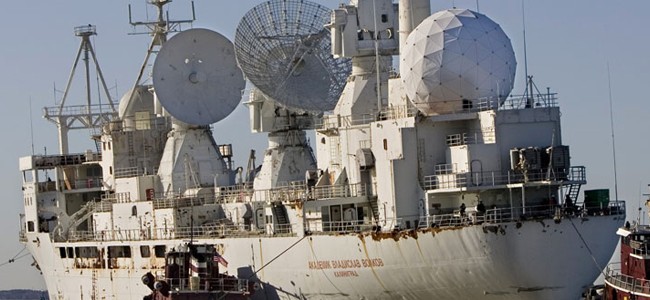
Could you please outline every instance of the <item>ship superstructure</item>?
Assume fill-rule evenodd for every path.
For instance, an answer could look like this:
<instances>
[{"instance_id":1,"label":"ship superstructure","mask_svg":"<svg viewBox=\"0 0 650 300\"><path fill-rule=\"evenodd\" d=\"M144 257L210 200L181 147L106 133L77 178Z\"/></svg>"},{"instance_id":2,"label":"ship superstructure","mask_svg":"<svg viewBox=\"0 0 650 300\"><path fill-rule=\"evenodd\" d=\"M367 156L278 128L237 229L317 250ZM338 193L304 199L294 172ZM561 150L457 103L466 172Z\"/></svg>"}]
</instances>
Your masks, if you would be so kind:
<instances>
[{"instance_id":1,"label":"ship superstructure","mask_svg":"<svg viewBox=\"0 0 650 300\"><path fill-rule=\"evenodd\" d=\"M149 53L158 52L152 73L152 83L141 83L142 70L134 87L120 101L118 114L108 116L96 138L98 149L78 154L34 155L20 158L25 206L21 237L42 270L51 299L139 299L170 282L170 257L181 257L186 269L194 257L211 266L226 265L220 269L236 281L246 295L258 299L483 299L568 299L579 296L583 286L591 285L609 259L618 240L608 234L625 221L625 203L611 200L594 206L579 201L580 187L586 183L586 167L571 165L569 146L563 144L557 95L551 92L511 96L516 62L510 41L500 27L487 17L469 10L453 9L430 14L429 1L356 0L332 10L311 2L270 0L253 8L241 21L233 42L208 29L191 29L166 38L168 26L164 17L150 24L155 30ZM244 85L243 73L255 87L248 100L252 131L268 133L269 144L260 167L255 168L253 151L247 168L232 166L232 146L219 144L209 125L226 117L239 102ZM186 258L181 250L198 247L211 253ZM316 154L307 140L305 130L316 130ZM188 290L167 290L170 299L184 299ZM210 287L212 280L198 281L189 290ZM392 67L397 54L400 61L399 75ZM161 11L168 1L152 1ZM220 289L215 296L233 292ZM148 285L140 282L146 273Z\"/></svg>"}]
</instances>

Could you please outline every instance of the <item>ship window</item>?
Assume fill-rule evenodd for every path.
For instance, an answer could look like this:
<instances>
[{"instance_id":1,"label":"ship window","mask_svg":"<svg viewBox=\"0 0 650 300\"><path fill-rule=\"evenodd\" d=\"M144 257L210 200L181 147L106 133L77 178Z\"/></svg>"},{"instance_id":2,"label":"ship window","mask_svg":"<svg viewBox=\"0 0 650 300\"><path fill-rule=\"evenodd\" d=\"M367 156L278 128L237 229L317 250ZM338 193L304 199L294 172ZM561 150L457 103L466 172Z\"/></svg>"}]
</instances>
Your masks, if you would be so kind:
<instances>
[{"instance_id":1,"label":"ship window","mask_svg":"<svg viewBox=\"0 0 650 300\"><path fill-rule=\"evenodd\" d=\"M141 245L143 246L140 246L140 251L141 257L146 258L151 256L150 250L149 246L145 245Z\"/></svg>"},{"instance_id":2,"label":"ship window","mask_svg":"<svg viewBox=\"0 0 650 300\"><path fill-rule=\"evenodd\" d=\"M59 248L59 253L61 258L66 258L66 251L64 247L59 247L58 250Z\"/></svg>"},{"instance_id":3,"label":"ship window","mask_svg":"<svg viewBox=\"0 0 650 300\"><path fill-rule=\"evenodd\" d=\"M388 146L387 143L387 139L383 139L383 146L384 150L387 150Z\"/></svg>"},{"instance_id":4,"label":"ship window","mask_svg":"<svg viewBox=\"0 0 650 300\"><path fill-rule=\"evenodd\" d=\"M99 256L98 254L99 252L97 247L76 247L75 249L75 253L76 257L81 258L95 258Z\"/></svg>"},{"instance_id":5,"label":"ship window","mask_svg":"<svg viewBox=\"0 0 650 300\"><path fill-rule=\"evenodd\" d=\"M66 248L67 252L67 257L69 258L73 258L74 256L74 248L72 247L68 247Z\"/></svg>"},{"instance_id":6,"label":"ship window","mask_svg":"<svg viewBox=\"0 0 650 300\"><path fill-rule=\"evenodd\" d=\"M111 142L108 142L108 150L111 150Z\"/></svg>"},{"instance_id":7,"label":"ship window","mask_svg":"<svg viewBox=\"0 0 650 300\"><path fill-rule=\"evenodd\" d=\"M103 142L103 150L106 150L106 142Z\"/></svg>"},{"instance_id":8,"label":"ship window","mask_svg":"<svg viewBox=\"0 0 650 300\"><path fill-rule=\"evenodd\" d=\"M386 23L388 22L388 18L387 14L382 14L381 17L381 21L382 23Z\"/></svg>"},{"instance_id":9,"label":"ship window","mask_svg":"<svg viewBox=\"0 0 650 300\"><path fill-rule=\"evenodd\" d=\"M156 245L158 246L154 246L154 249L155 257L161 258L165 256L166 248L166 246L162 245Z\"/></svg>"},{"instance_id":10,"label":"ship window","mask_svg":"<svg viewBox=\"0 0 650 300\"><path fill-rule=\"evenodd\" d=\"M321 138L321 144L325 144L326 143L326 139L324 138L325 137Z\"/></svg>"},{"instance_id":11,"label":"ship window","mask_svg":"<svg viewBox=\"0 0 650 300\"><path fill-rule=\"evenodd\" d=\"M133 205L135 206L132 206L132 216L137 216L137 206Z\"/></svg>"},{"instance_id":12,"label":"ship window","mask_svg":"<svg viewBox=\"0 0 650 300\"><path fill-rule=\"evenodd\" d=\"M113 174L113 170L112 166L109 166L109 174L112 175Z\"/></svg>"},{"instance_id":13,"label":"ship window","mask_svg":"<svg viewBox=\"0 0 650 300\"><path fill-rule=\"evenodd\" d=\"M109 246L108 249L108 254L109 258L130 258L131 256L131 250L129 246Z\"/></svg>"},{"instance_id":14,"label":"ship window","mask_svg":"<svg viewBox=\"0 0 650 300\"><path fill-rule=\"evenodd\" d=\"M100 166L89 166L86 170L86 176L89 177L101 177L102 175L102 170Z\"/></svg>"},{"instance_id":15,"label":"ship window","mask_svg":"<svg viewBox=\"0 0 650 300\"><path fill-rule=\"evenodd\" d=\"M27 224L27 229L29 232L33 232L34 230L34 222L32 221L28 221Z\"/></svg>"}]
</instances>

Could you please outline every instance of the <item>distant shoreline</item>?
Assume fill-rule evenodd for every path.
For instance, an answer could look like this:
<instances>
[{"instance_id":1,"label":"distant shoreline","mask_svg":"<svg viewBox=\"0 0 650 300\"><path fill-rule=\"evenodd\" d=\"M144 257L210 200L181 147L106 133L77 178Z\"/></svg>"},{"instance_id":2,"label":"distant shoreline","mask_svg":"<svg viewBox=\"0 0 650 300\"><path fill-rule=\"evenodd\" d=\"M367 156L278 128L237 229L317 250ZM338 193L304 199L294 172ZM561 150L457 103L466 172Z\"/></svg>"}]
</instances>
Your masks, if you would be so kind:
<instances>
[{"instance_id":1,"label":"distant shoreline","mask_svg":"<svg viewBox=\"0 0 650 300\"><path fill-rule=\"evenodd\" d=\"M47 291L43 290L16 289L10 290L4 290L0 291L0 300L34 300L49 299L48 294L47 296Z\"/></svg>"}]
</instances>

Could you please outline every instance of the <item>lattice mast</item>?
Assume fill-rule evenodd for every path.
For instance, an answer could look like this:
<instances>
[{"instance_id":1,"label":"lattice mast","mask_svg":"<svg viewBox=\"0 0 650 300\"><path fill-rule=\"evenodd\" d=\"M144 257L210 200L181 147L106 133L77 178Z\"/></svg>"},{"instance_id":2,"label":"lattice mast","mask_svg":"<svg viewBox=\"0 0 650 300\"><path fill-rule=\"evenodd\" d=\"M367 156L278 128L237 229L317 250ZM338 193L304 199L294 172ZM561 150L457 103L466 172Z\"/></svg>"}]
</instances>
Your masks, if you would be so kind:
<instances>
[{"instance_id":1,"label":"lattice mast","mask_svg":"<svg viewBox=\"0 0 650 300\"><path fill-rule=\"evenodd\" d=\"M61 154L68 154L68 132L72 129L82 129L97 128L118 115L114 105L106 84L93 47L89 37L96 35L96 26L90 25L79 26L74 28L75 35L81 37L81 41L61 102L58 107L44 107L44 118L56 124L59 132L59 150ZM65 106L80 58L84 61L85 70L86 92L86 105ZM91 56L93 62L107 100L107 104L101 104L101 93L98 97L98 104L92 104L90 77L90 60Z\"/></svg>"},{"instance_id":2,"label":"lattice mast","mask_svg":"<svg viewBox=\"0 0 650 300\"><path fill-rule=\"evenodd\" d=\"M146 34L150 34L152 37L148 50L135 82L134 87L140 85L146 67L152 54L158 52L160 47L167 41L167 34L171 32L177 32L181 30L181 24L191 24L196 19L195 16L194 1L191 2L192 12L192 18L184 20L170 20L168 11L164 11L164 6L172 2L172 0L148 0L148 3L156 7L157 11L157 18L153 21L133 21L131 11L131 7L129 4L129 23L134 27L134 31L131 35ZM146 27L148 31L141 32L135 31L136 27Z\"/></svg>"}]
</instances>

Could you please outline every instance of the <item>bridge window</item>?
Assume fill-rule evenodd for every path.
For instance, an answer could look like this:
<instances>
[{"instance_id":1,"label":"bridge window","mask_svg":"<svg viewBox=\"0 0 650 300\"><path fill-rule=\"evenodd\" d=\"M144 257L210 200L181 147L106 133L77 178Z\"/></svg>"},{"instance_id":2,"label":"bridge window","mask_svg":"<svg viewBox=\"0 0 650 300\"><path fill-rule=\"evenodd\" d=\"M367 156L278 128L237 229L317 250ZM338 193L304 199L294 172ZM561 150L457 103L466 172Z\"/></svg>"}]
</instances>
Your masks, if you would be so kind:
<instances>
[{"instance_id":1,"label":"bridge window","mask_svg":"<svg viewBox=\"0 0 650 300\"><path fill-rule=\"evenodd\" d=\"M75 249L75 253L76 257L81 258L95 258L99 257L99 252L97 247L76 247Z\"/></svg>"},{"instance_id":2,"label":"bridge window","mask_svg":"<svg viewBox=\"0 0 650 300\"><path fill-rule=\"evenodd\" d=\"M140 249L141 257L146 258L150 257L151 255L150 251L150 247L147 245L143 245L139 247L141 248Z\"/></svg>"},{"instance_id":3,"label":"bridge window","mask_svg":"<svg viewBox=\"0 0 650 300\"><path fill-rule=\"evenodd\" d=\"M154 246L154 249L155 257L161 258L165 257L166 247L167 246L161 245L156 245L158 246Z\"/></svg>"},{"instance_id":4,"label":"bridge window","mask_svg":"<svg viewBox=\"0 0 650 300\"><path fill-rule=\"evenodd\" d=\"M128 246L109 246L108 249L108 257L111 258L130 258L131 256L131 248Z\"/></svg>"}]
</instances>

